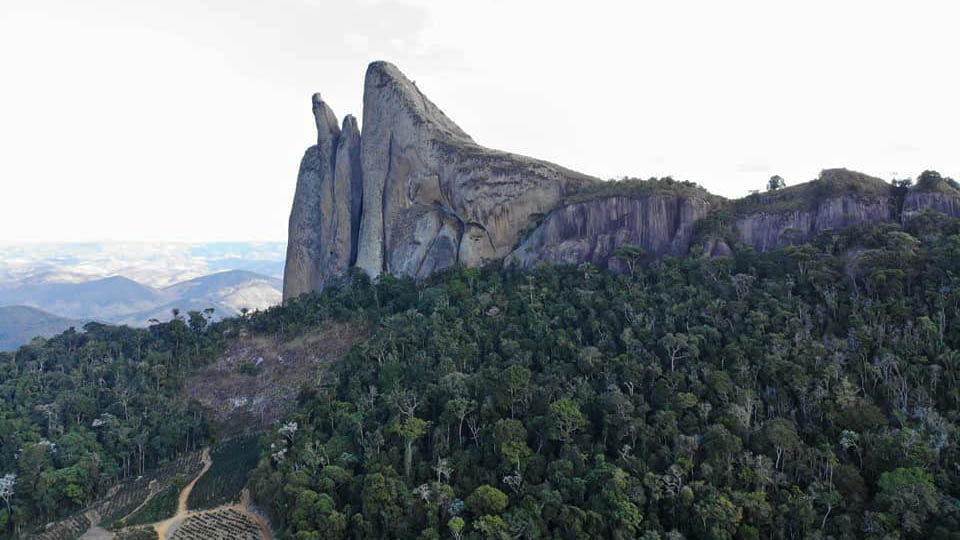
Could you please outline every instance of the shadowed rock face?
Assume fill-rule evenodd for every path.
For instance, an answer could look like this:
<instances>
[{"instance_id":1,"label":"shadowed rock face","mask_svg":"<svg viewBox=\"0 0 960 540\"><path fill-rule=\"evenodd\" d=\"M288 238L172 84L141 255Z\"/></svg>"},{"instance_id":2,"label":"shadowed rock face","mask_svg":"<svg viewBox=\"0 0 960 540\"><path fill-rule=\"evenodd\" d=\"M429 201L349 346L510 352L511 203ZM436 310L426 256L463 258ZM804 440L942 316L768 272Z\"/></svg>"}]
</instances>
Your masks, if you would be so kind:
<instances>
[{"instance_id":1,"label":"shadowed rock face","mask_svg":"<svg viewBox=\"0 0 960 540\"><path fill-rule=\"evenodd\" d=\"M952 217L960 217L960 197L955 196L948 193L938 192L910 191L906 196L904 200L903 213L907 218L925 208L929 208Z\"/></svg>"},{"instance_id":2,"label":"shadowed rock face","mask_svg":"<svg viewBox=\"0 0 960 540\"><path fill-rule=\"evenodd\" d=\"M313 109L318 132L318 143L307 150L301 163L293 206L289 223L287 257L284 275L284 299L295 297L310 291L321 289L328 279L345 273L356 257L356 238L359 230L360 202L362 187L359 164L360 136L355 119L351 116L345 117L342 129L338 127L335 114L316 93L313 97Z\"/></svg>"},{"instance_id":3,"label":"shadowed rock face","mask_svg":"<svg viewBox=\"0 0 960 540\"><path fill-rule=\"evenodd\" d=\"M761 213L751 214L737 219L735 227L741 241L759 251L767 251L789 244L808 241L821 232L870 223L887 222L893 220L890 196L865 196L843 195L826 199L811 210L795 210L782 213Z\"/></svg>"},{"instance_id":4,"label":"shadowed rock face","mask_svg":"<svg viewBox=\"0 0 960 540\"><path fill-rule=\"evenodd\" d=\"M619 270L618 261L613 255L616 249L624 245L642 246L650 260L658 259L665 255L682 255L688 252L694 225L710 211L711 204L703 199L678 196L652 195L644 198L633 198L617 196L600 198L571 204L555 209L544 220L507 259L506 263L529 269L540 262L555 263L576 263L589 262L600 267Z\"/></svg>"}]
</instances>

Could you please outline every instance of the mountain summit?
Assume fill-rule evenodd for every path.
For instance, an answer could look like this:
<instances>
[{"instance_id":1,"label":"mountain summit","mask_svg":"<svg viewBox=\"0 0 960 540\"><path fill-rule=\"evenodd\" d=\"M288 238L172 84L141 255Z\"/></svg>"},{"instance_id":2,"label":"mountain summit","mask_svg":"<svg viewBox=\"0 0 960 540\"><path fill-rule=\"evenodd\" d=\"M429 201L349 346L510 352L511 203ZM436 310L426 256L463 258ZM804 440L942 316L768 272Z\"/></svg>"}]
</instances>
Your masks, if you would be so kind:
<instances>
[{"instance_id":1,"label":"mountain summit","mask_svg":"<svg viewBox=\"0 0 960 540\"><path fill-rule=\"evenodd\" d=\"M285 299L322 287L326 280L343 274L354 264L374 277L384 273L421 277L456 264L474 266L505 257L535 220L556 206L563 196L600 180L542 161L482 147L453 122L392 64L374 61L368 68L365 81L363 133L356 133L356 122L349 115L340 129L330 108L315 94L314 109L319 135L317 144L309 149L302 160L290 223L284 294Z\"/></svg>"},{"instance_id":2,"label":"mountain summit","mask_svg":"<svg viewBox=\"0 0 960 540\"><path fill-rule=\"evenodd\" d=\"M827 169L814 181L732 201L708 193L695 184L668 179L606 182L547 162L480 146L420 91L395 65L380 61L368 66L364 89L362 134L349 114L340 126L331 108L316 93L312 100L318 133L317 144L309 148L302 159L290 221L284 285L284 300L318 289L355 265L373 278L385 274L421 278L454 265L478 266L497 260L526 269L539 263L587 263L622 271L617 249L625 245L640 246L645 263L667 255L685 255L694 245L710 256L724 256L743 246L763 251L811 238L823 231L862 224L900 220L925 208L960 216L960 192L953 183L935 193L920 183L909 192L863 174L843 169ZM696 227L705 217L709 226Z\"/></svg>"}]
</instances>

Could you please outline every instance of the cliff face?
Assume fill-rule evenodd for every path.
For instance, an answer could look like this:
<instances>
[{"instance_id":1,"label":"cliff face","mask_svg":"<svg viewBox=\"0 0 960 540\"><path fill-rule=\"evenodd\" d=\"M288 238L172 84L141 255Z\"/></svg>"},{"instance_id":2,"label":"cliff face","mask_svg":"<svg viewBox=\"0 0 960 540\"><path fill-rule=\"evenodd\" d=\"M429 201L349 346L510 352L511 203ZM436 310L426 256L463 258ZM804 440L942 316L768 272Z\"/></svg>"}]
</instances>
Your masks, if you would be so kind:
<instances>
[{"instance_id":1,"label":"cliff face","mask_svg":"<svg viewBox=\"0 0 960 540\"><path fill-rule=\"evenodd\" d=\"M552 164L479 146L415 87L396 67L384 62L370 64L366 75L364 99L364 126L361 144L364 201L360 232L357 266L374 277L384 273L421 277L456 264L475 266L504 257L514 245L520 232L529 225L532 215L545 213L554 207L565 193L596 180Z\"/></svg>"},{"instance_id":2,"label":"cliff face","mask_svg":"<svg viewBox=\"0 0 960 540\"><path fill-rule=\"evenodd\" d=\"M317 144L308 149L302 161L290 220L284 299L320 289L355 265L374 278L384 273L421 278L454 265L477 266L503 258L506 264L528 269L539 263L589 263L614 270L624 269L614 250L626 244L643 247L648 261L688 253L697 221L710 217L699 241L705 256L730 256L739 243L764 251L807 240L827 230L897 220L897 197L885 181L843 169L825 170L817 180L735 201L715 197L694 184L669 180L607 183L547 162L479 146L393 65L377 61L368 67L365 80L362 133L351 115L341 124L319 94L314 96L313 109L318 133ZM929 172L903 197L903 219L925 208L960 217L960 185Z\"/></svg>"},{"instance_id":3,"label":"cliff face","mask_svg":"<svg viewBox=\"0 0 960 540\"><path fill-rule=\"evenodd\" d=\"M821 232L865 224L892 221L891 199L886 196L866 196L842 195L824 200L811 209L793 210L780 213L754 213L738 218L735 223L735 229L741 241L759 251L767 251L789 244L808 241Z\"/></svg>"},{"instance_id":4,"label":"cliff face","mask_svg":"<svg viewBox=\"0 0 960 540\"><path fill-rule=\"evenodd\" d=\"M925 208L929 208L947 215L954 217L960 217L960 194L955 195L950 193L934 191L909 191L904 200L903 215L908 218L921 211Z\"/></svg>"},{"instance_id":5,"label":"cliff face","mask_svg":"<svg viewBox=\"0 0 960 540\"><path fill-rule=\"evenodd\" d=\"M664 195L651 195L640 198L612 196L565 205L550 212L543 221L504 262L524 268L532 267L538 263L575 263L590 262L597 266L619 270L620 262L612 256L617 248L624 245L641 246L650 260L657 259L665 255L682 255L688 252L695 223L707 215L712 205L704 199Z\"/></svg>"},{"instance_id":6,"label":"cliff face","mask_svg":"<svg viewBox=\"0 0 960 540\"><path fill-rule=\"evenodd\" d=\"M348 116L340 129L331 110L318 96L313 99L319 142L308 150L302 162L290 221L284 299L319 289L354 264L374 278L384 273L420 278L457 264L477 266L506 256L535 217L551 211L564 195L600 180L543 161L482 147L470 138L393 65L375 61L367 70L364 93L364 120L362 133L358 131L356 121Z\"/></svg>"},{"instance_id":7,"label":"cliff face","mask_svg":"<svg viewBox=\"0 0 960 540\"><path fill-rule=\"evenodd\" d=\"M318 134L318 143L307 150L301 163L289 225L287 255L284 276L284 298L296 297L307 292L321 289L329 278L343 275L356 259L356 240L359 228L362 186L359 166L360 136L356 121L351 115L344 118L342 128L338 127L335 114L316 93L313 97L313 108Z\"/></svg>"}]
</instances>

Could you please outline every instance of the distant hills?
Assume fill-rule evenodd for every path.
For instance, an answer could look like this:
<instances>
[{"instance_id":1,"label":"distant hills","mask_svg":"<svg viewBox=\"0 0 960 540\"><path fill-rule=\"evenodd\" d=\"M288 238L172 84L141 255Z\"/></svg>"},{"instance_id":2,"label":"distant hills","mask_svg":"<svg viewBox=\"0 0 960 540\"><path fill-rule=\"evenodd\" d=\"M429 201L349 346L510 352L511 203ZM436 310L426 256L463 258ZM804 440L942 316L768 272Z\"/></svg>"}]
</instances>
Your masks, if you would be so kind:
<instances>
[{"instance_id":1,"label":"distant hills","mask_svg":"<svg viewBox=\"0 0 960 540\"><path fill-rule=\"evenodd\" d=\"M6 351L13 350L38 336L49 337L64 331L72 327L81 328L87 321L69 319L48 313L38 309L26 306L0 306L0 351Z\"/></svg>"},{"instance_id":2,"label":"distant hills","mask_svg":"<svg viewBox=\"0 0 960 540\"><path fill-rule=\"evenodd\" d=\"M155 288L121 276L115 276L78 283L28 283L0 288L0 306L10 306L0 313L0 333L8 347L25 343L37 335L52 335L73 325L79 328L86 321L94 320L136 326L146 326L151 319L169 320L173 309L178 309L185 315L188 311L213 308L215 319L237 315L244 307L250 310L263 309L281 302L282 280L243 270L230 270L192 279L161 288Z\"/></svg>"}]
</instances>

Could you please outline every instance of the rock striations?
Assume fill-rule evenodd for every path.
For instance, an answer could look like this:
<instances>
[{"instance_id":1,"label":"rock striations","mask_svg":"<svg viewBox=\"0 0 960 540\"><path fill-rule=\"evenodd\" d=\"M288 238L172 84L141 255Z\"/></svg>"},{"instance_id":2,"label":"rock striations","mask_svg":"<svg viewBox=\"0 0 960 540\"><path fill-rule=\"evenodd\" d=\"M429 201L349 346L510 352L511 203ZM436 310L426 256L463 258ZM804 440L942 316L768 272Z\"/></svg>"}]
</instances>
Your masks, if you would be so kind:
<instances>
[{"instance_id":1,"label":"rock striations","mask_svg":"<svg viewBox=\"0 0 960 540\"><path fill-rule=\"evenodd\" d=\"M355 265L374 278L383 274L421 278L454 265L477 266L497 260L525 269L540 263L589 263L616 270L622 269L614 250L626 244L642 247L648 261L688 253L695 238L706 256L728 256L739 246L767 250L810 239L821 232L868 223L894 221L928 208L960 217L960 188L937 175L898 198L889 183L844 169L826 170L818 180L732 202L712 195L693 184L670 181L607 183L547 162L481 147L422 93L415 84L388 62L373 62L367 69L364 89L362 134L351 115L341 124L319 94L312 96L318 143L307 150L302 160L290 219L284 299L320 289Z\"/></svg>"},{"instance_id":2,"label":"rock striations","mask_svg":"<svg viewBox=\"0 0 960 540\"><path fill-rule=\"evenodd\" d=\"M284 299L322 288L327 280L340 276L353 264L375 277L383 273L421 277L457 264L475 266L506 257L535 218L552 210L564 195L600 180L542 161L482 147L470 138L393 65L379 61L369 65L365 79L363 129L359 134L352 116L338 129L335 115L317 94L313 98L319 142L305 153L301 166L290 220Z\"/></svg>"},{"instance_id":3,"label":"rock striations","mask_svg":"<svg viewBox=\"0 0 960 540\"><path fill-rule=\"evenodd\" d=\"M289 224L287 255L284 276L284 299L323 288L326 279L343 275L356 259L356 248L360 222L362 185L360 162L360 134L354 117L348 115L340 128L335 115L318 93L313 98L313 110L318 132L317 144L309 148L302 159Z\"/></svg>"}]
</instances>

